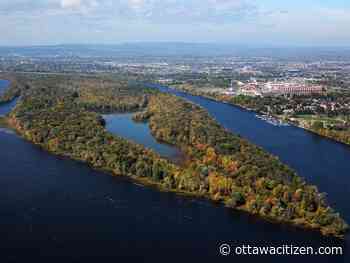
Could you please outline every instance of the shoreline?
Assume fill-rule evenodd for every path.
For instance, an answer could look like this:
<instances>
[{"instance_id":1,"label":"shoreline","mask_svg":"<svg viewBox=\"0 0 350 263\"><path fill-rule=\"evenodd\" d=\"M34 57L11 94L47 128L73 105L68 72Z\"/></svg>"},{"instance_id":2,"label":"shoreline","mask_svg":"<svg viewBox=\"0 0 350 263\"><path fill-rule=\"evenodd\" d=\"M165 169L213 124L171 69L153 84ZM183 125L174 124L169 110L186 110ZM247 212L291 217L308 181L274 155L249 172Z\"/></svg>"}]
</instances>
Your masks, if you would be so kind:
<instances>
[{"instance_id":1,"label":"shoreline","mask_svg":"<svg viewBox=\"0 0 350 263\"><path fill-rule=\"evenodd\" d=\"M231 203L232 199L231 191L243 191L240 184L236 186L233 178L225 177L225 172L217 169L234 169L235 163L228 163L226 168L214 167L211 174L199 178L200 174L195 171L196 167L179 166L171 163L154 152L142 147L119 136L112 136L100 122L101 114L87 111L74 111L75 108L71 108L74 98L70 96L66 105L58 104L46 110L39 109L37 116L32 119L30 114L27 120L23 111L33 103L40 103L37 97L33 98L29 96L7 118L8 125L16 130L21 137L50 153L84 163L93 169L102 171L117 176L124 176L140 182L144 185L155 187L161 191L172 192L182 195L205 198L228 206L232 209L246 212L264 220L294 227L313 230L322 235L344 239L346 233L347 225L339 216L333 217L324 205L320 205L320 213L325 216L332 216L332 221L326 224L315 222L310 218L292 211L292 216L288 217L283 213L279 213L276 209L282 209L277 197L267 198L272 194L272 190L263 188L264 193L260 202L268 202L275 210L266 212L262 212L260 204L255 208L258 197L255 192L256 188L244 192L247 202L235 204ZM181 126L181 119L175 119L183 114L191 113L199 126L192 127L205 128L210 122L213 132L204 137L204 141L215 135L226 136L226 132L207 112L195 104L176 96L163 93L153 97L149 110L159 118L152 119L155 124L165 116L161 110L163 106L167 111L174 112L164 105L170 105L180 110L179 115L175 115L174 121L179 121L179 127L188 128L187 126ZM284 181L282 176L278 182L291 195L300 190L315 197L318 192L317 188L311 185L304 185L293 171L282 163L275 163L276 170L270 170L277 176L288 175L295 179L295 188ZM261 160L271 169L270 162L278 162L276 158L254 145L231 134L229 138L239 145L243 144L248 153L257 151L261 156ZM80 138L90 143L91 147L81 150L79 142L75 140L77 131L82 132L78 127L89 129L99 140L92 140L82 134ZM58 132L64 132L61 138L57 135L49 137L47 132L50 122L55 120L60 122L65 121L67 126L59 126ZM185 140L183 146L193 146L188 150L199 151L198 154L211 154L210 143L206 146L203 140L203 148L195 148L198 142L194 141L187 145ZM209 160L205 155L197 159L189 155L194 164L198 160L198 167L202 167ZM293 206L299 205L302 200L296 197L296 204L292 204L293 197L288 194L286 202ZM160 131L159 128L168 128L169 121L173 123L170 119L165 118L166 124L154 126L154 131ZM260 175L261 183L270 178L265 175ZM142 158L134 159L133 154L141 154ZM160 133L154 138L161 138L165 134ZM118 156L113 159L113 148ZM124 161L129 162L129 166L122 166ZM165 141L169 141L170 137L164 137ZM175 144L181 146L178 141L174 140ZM71 117L66 118L68 110ZM129 154L123 152L127 147ZM78 126L75 122L79 118ZM48 90L47 96L51 96ZM53 101L57 98L51 97ZM18 111L23 113L17 115ZM86 126L84 122L91 125ZM67 135L71 132L73 136Z\"/></svg>"},{"instance_id":2,"label":"shoreline","mask_svg":"<svg viewBox=\"0 0 350 263\"><path fill-rule=\"evenodd\" d=\"M165 141L160 140L154 136L151 129L149 127L149 119L141 121L134 119L134 118L136 114L144 112L143 110L134 111L126 112L117 112L106 114L101 114L102 118L106 121L106 127L108 120L106 120L106 117L113 116L125 116L129 115L131 121L137 124L147 124L149 131L151 135L158 144L173 148L177 151L176 155L172 156L163 156L155 150L149 147L137 142L130 139L124 137L118 134L115 134L115 135L119 136L128 141L131 143L137 144L144 147L149 150L153 151L160 155L161 158L165 159L174 164L180 166L186 163L187 159L186 154L183 149L180 148L175 145L169 143ZM114 133L106 129L108 132L114 134Z\"/></svg>"},{"instance_id":3,"label":"shoreline","mask_svg":"<svg viewBox=\"0 0 350 263\"><path fill-rule=\"evenodd\" d=\"M254 109L246 107L242 105L219 99L201 92L193 92L175 88L177 87L169 86L164 86L166 87L189 95L201 97L212 101L222 103L233 106L245 111L252 112L258 114L266 114L266 113L258 111ZM339 143L346 146L350 146L350 143L348 143L330 136L325 135L305 126L296 124L291 121L285 121L284 119L277 115L270 115L274 118L296 128L299 128L318 136L332 141L333 142Z\"/></svg>"},{"instance_id":4,"label":"shoreline","mask_svg":"<svg viewBox=\"0 0 350 263\"><path fill-rule=\"evenodd\" d=\"M121 175L116 173L110 169L97 167L86 161L67 155L52 151L39 143L36 143L26 138L25 134L17 129L11 124L12 122L9 118L5 118L6 128L12 131L25 141L37 147L48 154L61 158L77 162L87 166L91 169L115 177L122 178L141 187L148 187L154 190L165 193L172 193L179 196L199 200L204 200L213 204L216 204L231 211L235 211L246 214L246 215L259 221L282 226L288 227L292 229L304 230L330 238L334 238L338 240L345 241L347 234L343 235L336 235L322 232L320 227L311 225L305 223L301 224L297 222L285 220L266 215L262 215L258 213L252 213L243 206L233 208L228 206L225 199L214 200L210 194L197 193L178 189L171 189L164 186L163 184L146 177L139 177L133 174Z\"/></svg>"}]
</instances>

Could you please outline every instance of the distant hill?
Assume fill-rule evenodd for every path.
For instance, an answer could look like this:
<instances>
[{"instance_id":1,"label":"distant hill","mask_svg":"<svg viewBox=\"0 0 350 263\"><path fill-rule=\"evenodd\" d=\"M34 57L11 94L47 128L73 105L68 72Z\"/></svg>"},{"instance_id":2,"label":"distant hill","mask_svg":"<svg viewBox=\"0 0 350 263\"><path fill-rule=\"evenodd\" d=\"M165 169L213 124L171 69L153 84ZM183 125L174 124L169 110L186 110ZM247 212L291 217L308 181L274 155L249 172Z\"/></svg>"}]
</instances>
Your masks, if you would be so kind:
<instances>
[{"instance_id":1,"label":"distant hill","mask_svg":"<svg viewBox=\"0 0 350 263\"><path fill-rule=\"evenodd\" d=\"M323 59L350 60L350 48L322 47L252 47L248 47L240 45L226 44L202 43L185 43L175 42L161 43L163 42L141 43L128 43L112 45L83 45L79 44L69 45L37 46L9 47L0 47L0 56L9 56L44 57L66 56L89 57L143 57L166 56L182 56L186 57L191 56L195 57L216 56L266 57L271 57L283 59Z\"/></svg>"}]
</instances>

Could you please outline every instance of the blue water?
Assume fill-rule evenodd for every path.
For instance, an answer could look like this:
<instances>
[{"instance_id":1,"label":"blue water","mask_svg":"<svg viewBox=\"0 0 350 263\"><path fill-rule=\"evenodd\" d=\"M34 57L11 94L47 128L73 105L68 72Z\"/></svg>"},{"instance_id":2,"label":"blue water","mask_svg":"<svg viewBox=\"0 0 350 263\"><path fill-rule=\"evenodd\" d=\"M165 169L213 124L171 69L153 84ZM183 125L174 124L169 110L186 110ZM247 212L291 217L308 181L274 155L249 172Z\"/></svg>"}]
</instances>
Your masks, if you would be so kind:
<instances>
[{"instance_id":1,"label":"blue water","mask_svg":"<svg viewBox=\"0 0 350 263\"><path fill-rule=\"evenodd\" d=\"M10 85L10 81L6 80L1 80L0 78L0 96L4 93L9 86Z\"/></svg>"},{"instance_id":2,"label":"blue water","mask_svg":"<svg viewBox=\"0 0 350 263\"><path fill-rule=\"evenodd\" d=\"M289 226L272 224L246 214L229 209L209 201L189 198L159 191L137 185L124 178L117 178L91 169L84 164L51 155L6 130L0 130L0 262L135 262L201 262L256 262L260 260L268 262L349 262L348 252L345 256L322 256L267 257L263 258L230 256L226 258L218 256L218 245L224 242L234 245L280 245L334 246L341 245L347 252L348 242L320 236L320 234L293 228ZM335 162L339 167L339 151L331 152L335 147L343 149L344 158L348 156L348 150L339 144L317 137L298 129L271 127L255 118L252 114L227 105L215 104L204 99L191 98L197 102L207 106L211 113L219 112L224 115L229 125L235 124L238 132L247 137L253 135L255 141L264 141L260 137L273 139L265 144L269 150L279 151L290 150L291 154L284 153L280 155L284 161L293 160L294 168L302 170L309 181L320 181L320 188L334 189L330 195L331 200L337 200L336 207L348 217L347 196L342 189L347 185L346 171L341 170L348 165L346 161L339 168L339 172L330 173L332 181L318 174L308 175L307 171L330 169L327 162ZM320 147L306 160L299 160L316 145ZM298 138L306 144L296 152L294 142ZM329 157L323 162L317 162L322 154L328 150ZM278 142L282 138L291 143ZM315 162L308 162L310 158L315 158ZM305 166L307 170L300 169Z\"/></svg>"},{"instance_id":3,"label":"blue water","mask_svg":"<svg viewBox=\"0 0 350 263\"><path fill-rule=\"evenodd\" d=\"M271 153L279 157L281 161L287 164L295 170L310 183L318 186L320 190L328 193L328 199L333 207L343 215L348 222L350 222L350 206L348 202L350 190L350 146L335 142L293 126L274 126L266 122L255 117L255 113L230 105L203 98L197 96L193 96L165 87L154 85L162 90L187 99L205 108L219 123L232 132L241 136L262 147Z\"/></svg>"},{"instance_id":4,"label":"blue water","mask_svg":"<svg viewBox=\"0 0 350 263\"><path fill-rule=\"evenodd\" d=\"M132 120L133 112L128 114L117 114L105 115L103 116L106 122L106 129L114 134L135 142L144 145L144 146L153 150L161 156L175 161L179 161L182 155L180 151L176 148L166 144L160 143L152 136L151 132L147 123L137 123Z\"/></svg>"},{"instance_id":5,"label":"blue water","mask_svg":"<svg viewBox=\"0 0 350 263\"><path fill-rule=\"evenodd\" d=\"M8 103L1 105L0 103L0 116L3 116L9 113L16 104L17 103L17 99L15 99L9 103ZM0 96L4 93L9 86L10 84L10 82L6 80L0 80Z\"/></svg>"},{"instance_id":6,"label":"blue water","mask_svg":"<svg viewBox=\"0 0 350 263\"><path fill-rule=\"evenodd\" d=\"M11 111L16 104L18 99L15 99L10 102L2 105L0 103L0 116L2 116L6 115L11 112Z\"/></svg>"}]
</instances>

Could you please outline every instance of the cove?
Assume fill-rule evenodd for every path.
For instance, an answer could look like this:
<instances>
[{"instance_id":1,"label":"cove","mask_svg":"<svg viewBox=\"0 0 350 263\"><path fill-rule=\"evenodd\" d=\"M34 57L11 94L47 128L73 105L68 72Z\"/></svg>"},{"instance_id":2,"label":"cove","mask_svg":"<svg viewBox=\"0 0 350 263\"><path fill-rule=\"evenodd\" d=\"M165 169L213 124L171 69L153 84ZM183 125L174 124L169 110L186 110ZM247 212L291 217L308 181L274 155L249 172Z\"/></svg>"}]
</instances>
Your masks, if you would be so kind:
<instances>
[{"instance_id":1,"label":"cove","mask_svg":"<svg viewBox=\"0 0 350 263\"><path fill-rule=\"evenodd\" d=\"M151 149L158 153L161 156L175 162L180 162L183 158L181 151L175 147L159 142L152 136L148 123L144 123L134 122L132 118L134 114L132 113L126 113L118 114L102 115L106 122L106 128L109 132L113 134L124 138L143 145L147 148Z\"/></svg>"},{"instance_id":2,"label":"cove","mask_svg":"<svg viewBox=\"0 0 350 263\"><path fill-rule=\"evenodd\" d=\"M1 80L0 78L0 97L3 93L4 95L4 93L9 86L11 82L7 80Z\"/></svg>"},{"instance_id":3,"label":"cove","mask_svg":"<svg viewBox=\"0 0 350 263\"><path fill-rule=\"evenodd\" d=\"M11 101L12 102L1 104L0 102L0 117L3 116L4 116L9 113L16 104L18 99L18 98L15 99ZM10 81L6 80L0 80L0 96L4 93L9 86L10 85Z\"/></svg>"},{"instance_id":4,"label":"cove","mask_svg":"<svg viewBox=\"0 0 350 263\"><path fill-rule=\"evenodd\" d=\"M164 193L154 189L140 186L125 178L111 176L102 172L93 170L84 164L52 155L13 134L0 130L0 258L2 262L78 262L117 261L121 259L128 262L175 262L253 262L264 260L274 262L349 262L348 247L348 238L344 241L321 236L317 233L294 228L286 225L273 224L241 212L235 211L205 200L184 197L171 193ZM223 257L219 255L218 248L221 243L228 243L234 246L252 245L271 246L293 245L298 246L311 246L316 249L320 246L342 246L345 254L341 256L264 256L264 258L251 256L233 256ZM236 124L236 129L246 130L245 125L257 119L247 117L237 120L231 115L224 116ZM346 208L347 195L343 195L342 203L337 203L337 208L342 205ZM265 134L256 128L255 141ZM337 178L346 184L345 177L334 175L332 179ZM265 145L274 145L279 142L269 141ZM297 164L299 156L294 156ZM266 125L267 132L272 132ZM221 103L214 106L220 108ZM330 183L329 188L335 186Z\"/></svg>"},{"instance_id":5,"label":"cove","mask_svg":"<svg viewBox=\"0 0 350 263\"><path fill-rule=\"evenodd\" d=\"M2 104L2 106L0 103L0 117L3 116L4 116L11 112L11 111L16 104L18 100L18 98L15 99L11 101L12 102Z\"/></svg>"}]
</instances>

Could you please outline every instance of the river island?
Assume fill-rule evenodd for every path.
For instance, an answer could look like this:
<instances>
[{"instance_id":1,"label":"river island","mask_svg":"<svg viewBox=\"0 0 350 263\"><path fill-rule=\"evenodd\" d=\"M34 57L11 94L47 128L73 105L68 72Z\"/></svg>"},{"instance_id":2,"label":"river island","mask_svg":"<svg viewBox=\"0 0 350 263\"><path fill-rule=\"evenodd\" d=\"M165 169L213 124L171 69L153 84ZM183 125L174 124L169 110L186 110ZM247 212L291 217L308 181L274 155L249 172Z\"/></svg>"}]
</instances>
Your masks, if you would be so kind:
<instances>
[{"instance_id":1,"label":"river island","mask_svg":"<svg viewBox=\"0 0 350 263\"><path fill-rule=\"evenodd\" d=\"M319 192L316 186L309 185L291 169L274 156L244 139L227 131L214 120L205 109L181 98L149 88L135 81L103 77L51 76L16 76L10 87L4 94L0 100L7 101L20 96L16 106L8 116L2 120L19 133L22 137L52 153L87 163L93 168L105 171L116 176L127 176L139 182L157 187L163 190L203 197L222 203L229 207L253 214L271 221L289 224L318 231L325 235L342 237L348 228L344 220L328 204L324 194ZM178 148L185 154L186 158L180 165L164 158L154 151L134 142L112 134L106 128L102 113L135 112L134 120L148 123L153 136L158 140Z\"/></svg>"}]
</instances>

